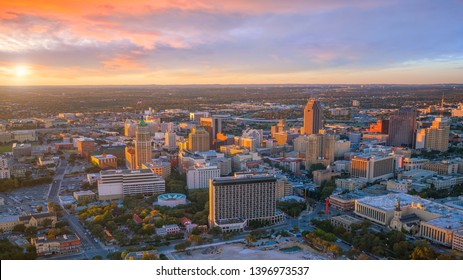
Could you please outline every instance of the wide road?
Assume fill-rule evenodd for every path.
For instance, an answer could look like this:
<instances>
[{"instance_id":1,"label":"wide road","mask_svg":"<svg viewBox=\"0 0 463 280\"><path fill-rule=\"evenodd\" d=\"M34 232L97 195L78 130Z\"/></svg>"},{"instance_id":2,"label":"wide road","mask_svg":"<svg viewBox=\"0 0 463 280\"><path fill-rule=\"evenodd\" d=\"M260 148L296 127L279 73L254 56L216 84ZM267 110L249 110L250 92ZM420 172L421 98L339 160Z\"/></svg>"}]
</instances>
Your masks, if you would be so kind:
<instances>
[{"instance_id":1,"label":"wide road","mask_svg":"<svg viewBox=\"0 0 463 280\"><path fill-rule=\"evenodd\" d=\"M79 254L71 256L63 256L63 258L91 258L97 255L101 255L104 259L109 251L97 241L89 235L84 227L83 227L75 216L68 213L66 209L61 205L63 209L63 215L61 219L67 222L74 233L80 238L83 252ZM60 161L53 180L50 187L48 197L48 201L52 202L55 204L60 205L59 194L62 182L67 169L67 160L68 156L66 154L66 159Z\"/></svg>"}]
</instances>

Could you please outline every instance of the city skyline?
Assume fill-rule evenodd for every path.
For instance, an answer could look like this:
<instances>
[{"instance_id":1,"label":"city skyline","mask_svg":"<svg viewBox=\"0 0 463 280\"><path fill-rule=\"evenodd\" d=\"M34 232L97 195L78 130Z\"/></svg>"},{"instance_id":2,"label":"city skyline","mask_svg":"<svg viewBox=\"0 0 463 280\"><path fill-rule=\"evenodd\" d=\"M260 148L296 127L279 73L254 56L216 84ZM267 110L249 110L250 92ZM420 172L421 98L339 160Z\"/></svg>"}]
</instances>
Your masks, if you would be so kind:
<instances>
[{"instance_id":1,"label":"city skyline","mask_svg":"<svg viewBox=\"0 0 463 280\"><path fill-rule=\"evenodd\" d=\"M120 1L116 4L107 0L94 1L90 4L77 1L62 2L47 0L39 3L31 1L16 1L2 4L0 10L0 85L118 85L141 84L348 84L390 83L405 84L463 83L463 37L460 20L463 10L462 1L447 1L443 4L432 1L384 1L380 2L362 1L293 1L287 4L276 1L226 1L219 4L209 1Z\"/></svg>"}]
</instances>

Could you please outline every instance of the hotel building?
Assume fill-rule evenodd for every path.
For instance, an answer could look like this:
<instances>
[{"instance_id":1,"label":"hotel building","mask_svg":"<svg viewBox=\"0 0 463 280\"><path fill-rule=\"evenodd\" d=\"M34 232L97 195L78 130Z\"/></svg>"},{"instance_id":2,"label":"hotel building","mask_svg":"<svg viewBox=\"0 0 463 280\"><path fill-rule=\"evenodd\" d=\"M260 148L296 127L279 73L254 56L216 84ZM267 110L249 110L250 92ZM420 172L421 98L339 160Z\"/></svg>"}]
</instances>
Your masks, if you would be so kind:
<instances>
[{"instance_id":1,"label":"hotel building","mask_svg":"<svg viewBox=\"0 0 463 280\"><path fill-rule=\"evenodd\" d=\"M283 214L276 211L276 189L277 180L274 176L266 175L243 175L218 178L210 180L209 191L209 227L219 226L224 232L233 231L242 231L247 226L248 222L255 220L268 222L273 224L283 221Z\"/></svg>"}]
</instances>

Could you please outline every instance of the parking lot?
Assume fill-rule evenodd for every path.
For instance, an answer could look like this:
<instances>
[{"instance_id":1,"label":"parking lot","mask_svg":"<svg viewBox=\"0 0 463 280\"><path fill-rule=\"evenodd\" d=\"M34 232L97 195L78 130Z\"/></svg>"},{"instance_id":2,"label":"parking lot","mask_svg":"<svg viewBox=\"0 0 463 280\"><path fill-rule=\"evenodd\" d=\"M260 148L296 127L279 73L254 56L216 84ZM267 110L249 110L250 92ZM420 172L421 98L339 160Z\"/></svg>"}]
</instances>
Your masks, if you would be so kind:
<instances>
[{"instance_id":1,"label":"parking lot","mask_svg":"<svg viewBox=\"0 0 463 280\"><path fill-rule=\"evenodd\" d=\"M79 175L75 176L68 176L64 177L61 185L61 189L60 195L72 195L73 192L78 191L79 191L82 184L86 179L87 178L83 175Z\"/></svg>"},{"instance_id":2,"label":"parking lot","mask_svg":"<svg viewBox=\"0 0 463 280\"><path fill-rule=\"evenodd\" d=\"M25 215L31 213L37 213L37 206L41 205L43 207L43 211L46 211L47 207L47 196L49 189L49 185L47 184L33 187L23 188L17 189L10 192L1 193L0 197L4 198L5 205L0 206L0 216L16 216Z\"/></svg>"}]
</instances>

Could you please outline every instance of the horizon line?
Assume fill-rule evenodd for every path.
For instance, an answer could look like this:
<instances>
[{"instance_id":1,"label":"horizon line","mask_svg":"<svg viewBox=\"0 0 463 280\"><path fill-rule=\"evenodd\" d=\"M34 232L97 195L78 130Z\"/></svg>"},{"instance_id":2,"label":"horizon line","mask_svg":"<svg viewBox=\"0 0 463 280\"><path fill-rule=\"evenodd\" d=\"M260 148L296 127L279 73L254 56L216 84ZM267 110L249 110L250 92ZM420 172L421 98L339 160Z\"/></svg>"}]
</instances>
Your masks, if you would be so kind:
<instances>
[{"instance_id":1,"label":"horizon line","mask_svg":"<svg viewBox=\"0 0 463 280\"><path fill-rule=\"evenodd\" d=\"M444 85L451 86L463 86L463 82L454 82L450 83L271 83L267 84L261 83L248 83L238 84L226 83L222 84L220 83L216 83L178 84L67 84L45 85L18 85L0 85L0 87L118 87L116 86L125 87L157 86L173 87L180 86L178 87L199 86L269 86L273 87L284 86L317 86L322 85L327 86L331 85L333 86L350 85L361 86L365 85L369 86L374 85L386 85L390 86L394 85L405 86L440 86Z\"/></svg>"}]
</instances>

